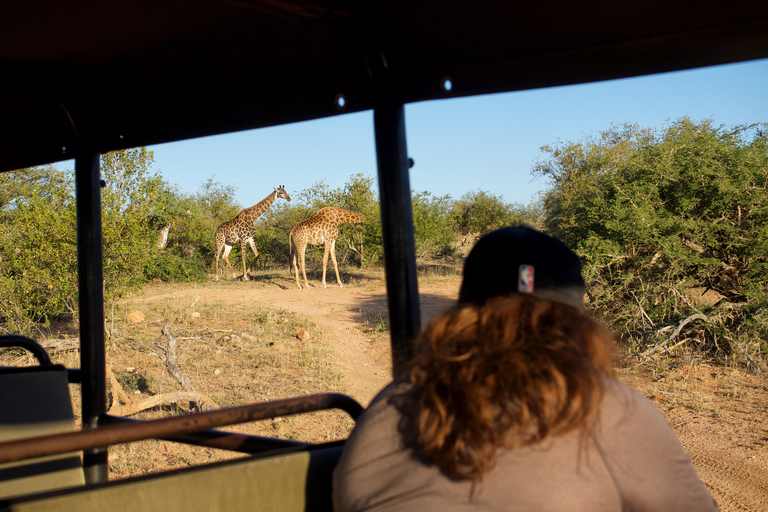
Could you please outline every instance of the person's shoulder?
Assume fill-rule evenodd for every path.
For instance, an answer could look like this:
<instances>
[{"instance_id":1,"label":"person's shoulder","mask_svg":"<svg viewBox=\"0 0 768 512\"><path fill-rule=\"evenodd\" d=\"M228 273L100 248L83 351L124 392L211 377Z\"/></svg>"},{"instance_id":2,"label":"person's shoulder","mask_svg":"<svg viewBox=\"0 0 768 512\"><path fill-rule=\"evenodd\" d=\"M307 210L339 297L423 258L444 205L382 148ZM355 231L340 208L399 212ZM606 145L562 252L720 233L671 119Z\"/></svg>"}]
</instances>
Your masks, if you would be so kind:
<instances>
[{"instance_id":1,"label":"person's shoulder","mask_svg":"<svg viewBox=\"0 0 768 512\"><path fill-rule=\"evenodd\" d=\"M599 425L593 437L626 503L626 509L661 510L717 510L717 505L699 479L689 457L681 446L674 430L661 410L652 402L630 386L613 379L605 379L604 396L599 418Z\"/></svg>"},{"instance_id":2,"label":"person's shoulder","mask_svg":"<svg viewBox=\"0 0 768 512\"><path fill-rule=\"evenodd\" d=\"M600 422L603 428L612 429L636 429L648 431L654 430L671 431L669 424L661 410L648 399L636 390L624 383L612 378L606 378L604 382L604 393L603 402L600 412Z\"/></svg>"},{"instance_id":3,"label":"person's shoulder","mask_svg":"<svg viewBox=\"0 0 768 512\"><path fill-rule=\"evenodd\" d=\"M355 431L372 429L376 424L377 428L391 428L391 423L396 423L399 413L393 404L393 400L409 386L403 379L396 379L381 390L372 400L356 421ZM387 423L386 427L382 425Z\"/></svg>"},{"instance_id":4,"label":"person's shoulder","mask_svg":"<svg viewBox=\"0 0 768 512\"><path fill-rule=\"evenodd\" d=\"M369 415L390 407L394 399L408 389L409 385L407 381L403 376L395 379L377 393L363 413L365 415Z\"/></svg>"},{"instance_id":5,"label":"person's shoulder","mask_svg":"<svg viewBox=\"0 0 768 512\"><path fill-rule=\"evenodd\" d=\"M604 400L604 406L624 408L629 407L643 407L649 405L655 408L652 403L648 399L635 389L628 385L614 378L608 377L603 378Z\"/></svg>"}]
</instances>

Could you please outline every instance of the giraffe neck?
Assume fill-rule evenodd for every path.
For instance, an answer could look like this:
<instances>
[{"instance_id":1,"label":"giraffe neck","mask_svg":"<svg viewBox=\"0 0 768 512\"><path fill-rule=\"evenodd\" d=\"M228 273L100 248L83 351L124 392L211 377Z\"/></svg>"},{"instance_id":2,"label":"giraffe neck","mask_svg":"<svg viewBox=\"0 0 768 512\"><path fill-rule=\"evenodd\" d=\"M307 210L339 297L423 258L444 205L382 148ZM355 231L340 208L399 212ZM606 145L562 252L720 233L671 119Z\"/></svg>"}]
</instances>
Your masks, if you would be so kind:
<instances>
[{"instance_id":1,"label":"giraffe neck","mask_svg":"<svg viewBox=\"0 0 768 512\"><path fill-rule=\"evenodd\" d=\"M245 222L251 224L269 208L273 204L277 197L277 192L276 190L254 206L243 210Z\"/></svg>"}]
</instances>

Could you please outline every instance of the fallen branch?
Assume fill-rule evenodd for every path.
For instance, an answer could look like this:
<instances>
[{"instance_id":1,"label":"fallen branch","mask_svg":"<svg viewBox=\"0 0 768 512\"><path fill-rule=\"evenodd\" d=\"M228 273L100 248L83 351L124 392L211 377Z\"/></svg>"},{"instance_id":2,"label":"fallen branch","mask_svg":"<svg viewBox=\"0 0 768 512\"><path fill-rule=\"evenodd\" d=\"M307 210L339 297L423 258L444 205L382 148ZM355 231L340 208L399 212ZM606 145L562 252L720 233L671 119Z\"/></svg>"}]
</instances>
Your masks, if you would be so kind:
<instances>
[{"instance_id":1,"label":"fallen branch","mask_svg":"<svg viewBox=\"0 0 768 512\"><path fill-rule=\"evenodd\" d=\"M197 407L196 403L204 405L200 408L205 411L219 408L217 404L209 397L203 394L195 392L178 392L155 395L136 403L135 404L124 391L122 387L112 371L110 365L106 365L106 371L111 385L112 403L107 414L118 416L130 416L145 410L164 405L181 402L189 402L191 408Z\"/></svg>"},{"instance_id":2,"label":"fallen branch","mask_svg":"<svg viewBox=\"0 0 768 512\"><path fill-rule=\"evenodd\" d=\"M162 329L162 334L168 338L168 342L167 349L159 344L152 345L159 350L163 355L159 357L163 360L170 375L177 380L184 390L188 392L196 393L196 389L189 380L183 373L177 363L176 351L175 350L176 340L172 335L165 324Z\"/></svg>"},{"instance_id":3,"label":"fallen branch","mask_svg":"<svg viewBox=\"0 0 768 512\"><path fill-rule=\"evenodd\" d=\"M49 339L40 342L40 345L50 354L61 352L73 351L74 350L79 350L80 346L80 342L79 338L67 338L63 339Z\"/></svg>"},{"instance_id":4,"label":"fallen branch","mask_svg":"<svg viewBox=\"0 0 768 512\"><path fill-rule=\"evenodd\" d=\"M193 408L197 407L197 401L203 404L201 408L203 411L219 407L211 399L204 395L198 393L192 383L183 373L178 365L175 348L176 340L170 332L165 324L162 329L162 333L168 340L167 348L157 344L152 345L163 355L155 354L164 361L166 368L170 375L181 385L185 392L171 394L170 397L176 397L169 401L190 400L190 406ZM152 399L156 400L165 395L158 395Z\"/></svg>"},{"instance_id":5,"label":"fallen branch","mask_svg":"<svg viewBox=\"0 0 768 512\"><path fill-rule=\"evenodd\" d=\"M113 415L113 410L121 407L120 402L121 401L127 406L132 405L133 401L128 397L119 383L111 369L111 365L107 364L106 367L106 373L111 385L112 397L112 404L109 413Z\"/></svg>"},{"instance_id":6,"label":"fallen branch","mask_svg":"<svg viewBox=\"0 0 768 512\"><path fill-rule=\"evenodd\" d=\"M660 333L664 333L672 329L672 333L662 342L651 347L642 353L643 356L651 354L666 347L673 339L677 337L685 326L690 323L697 320L709 321L709 318L705 315L698 313L688 317L680 322L679 323L663 327L657 331L657 335ZM686 341L685 340L672 347L675 348Z\"/></svg>"},{"instance_id":7,"label":"fallen branch","mask_svg":"<svg viewBox=\"0 0 768 512\"><path fill-rule=\"evenodd\" d=\"M185 401L190 403L191 407L199 403L204 404L202 410L211 410L219 407L215 402L205 395L200 393L177 392L152 396L140 402L123 405L114 402L107 414L121 416L130 416L147 409Z\"/></svg>"}]
</instances>

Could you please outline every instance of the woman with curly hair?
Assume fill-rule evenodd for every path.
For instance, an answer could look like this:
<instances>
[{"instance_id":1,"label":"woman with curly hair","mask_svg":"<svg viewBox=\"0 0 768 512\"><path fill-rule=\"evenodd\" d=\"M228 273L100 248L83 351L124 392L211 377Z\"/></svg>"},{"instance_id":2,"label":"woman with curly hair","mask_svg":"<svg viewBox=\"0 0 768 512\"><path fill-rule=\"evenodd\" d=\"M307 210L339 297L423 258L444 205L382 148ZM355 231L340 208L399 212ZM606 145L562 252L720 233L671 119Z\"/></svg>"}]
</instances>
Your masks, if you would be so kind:
<instances>
[{"instance_id":1,"label":"woman with curly hair","mask_svg":"<svg viewBox=\"0 0 768 512\"><path fill-rule=\"evenodd\" d=\"M447 511L472 509L528 511L703 511L718 510L663 415L647 399L613 378L613 341L603 326L581 313L584 287L579 260L562 242L530 228L524 226L499 230L481 238L466 260L458 304L432 320L417 341L416 352L406 374L398 378L375 398L353 430L334 474L334 510L389 510Z\"/></svg>"}]
</instances>

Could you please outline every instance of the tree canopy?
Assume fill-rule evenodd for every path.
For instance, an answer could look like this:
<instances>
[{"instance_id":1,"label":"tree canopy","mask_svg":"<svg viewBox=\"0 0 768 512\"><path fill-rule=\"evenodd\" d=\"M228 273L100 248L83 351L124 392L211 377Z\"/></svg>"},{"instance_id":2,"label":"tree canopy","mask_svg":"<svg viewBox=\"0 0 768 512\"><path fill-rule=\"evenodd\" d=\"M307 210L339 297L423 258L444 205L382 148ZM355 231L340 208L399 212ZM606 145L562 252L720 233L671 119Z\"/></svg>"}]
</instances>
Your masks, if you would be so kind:
<instances>
[{"instance_id":1,"label":"tree canopy","mask_svg":"<svg viewBox=\"0 0 768 512\"><path fill-rule=\"evenodd\" d=\"M546 229L572 247L583 258L593 308L636 343L650 343L649 337L668 325L700 313L697 339L722 356L737 356L747 359L766 351L765 334L762 310L766 304L766 272L768 264L768 140L764 125L728 127L716 126L709 120L698 122L683 117L659 131L628 125L613 127L595 137L576 142L563 142L542 148L548 156L537 163L533 173L548 178L550 185L543 202ZM738 333L756 337L750 342Z\"/></svg>"}]
</instances>

